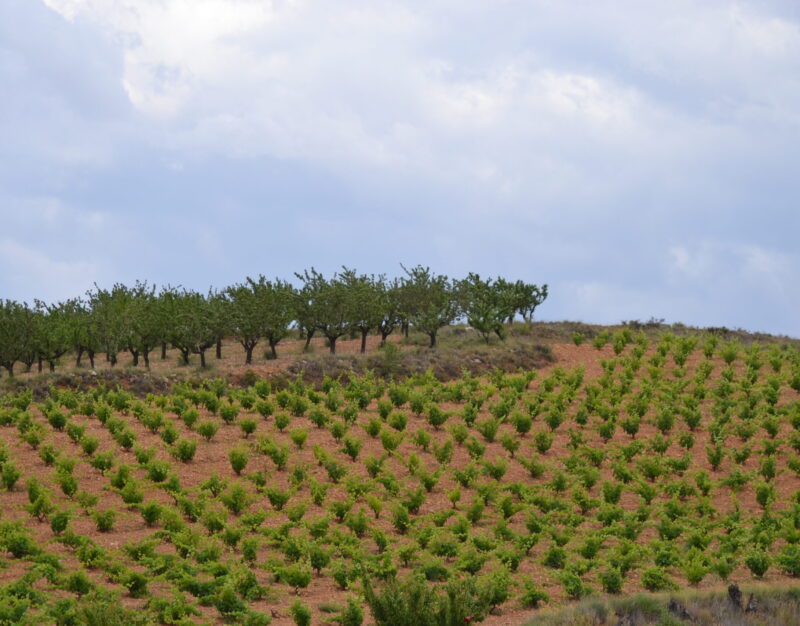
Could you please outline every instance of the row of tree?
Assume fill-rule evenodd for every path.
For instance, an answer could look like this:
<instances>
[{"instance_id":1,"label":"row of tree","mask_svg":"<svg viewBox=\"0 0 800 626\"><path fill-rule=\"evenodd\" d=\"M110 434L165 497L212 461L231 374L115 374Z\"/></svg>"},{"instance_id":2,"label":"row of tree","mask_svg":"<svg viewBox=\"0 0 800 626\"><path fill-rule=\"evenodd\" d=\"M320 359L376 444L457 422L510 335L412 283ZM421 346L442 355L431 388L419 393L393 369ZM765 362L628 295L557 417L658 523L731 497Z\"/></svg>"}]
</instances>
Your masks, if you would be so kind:
<instances>
[{"instance_id":1,"label":"row of tree","mask_svg":"<svg viewBox=\"0 0 800 626\"><path fill-rule=\"evenodd\" d=\"M52 372L63 355L74 353L78 367L85 357L94 369L96 355L102 352L113 367L120 353L129 352L135 367L141 361L149 368L151 354L159 350L163 359L169 346L179 351L185 364L193 353L199 356L202 367L206 366L206 353L213 348L220 359L223 338L232 337L245 349L247 364L251 363L254 349L262 342L268 344L271 358L277 357L276 345L294 329L299 330L308 345L315 334L326 337L331 353L335 353L337 340L345 335L360 334L363 353L370 333L380 334L382 342L398 328L407 334L411 327L429 335L431 348L436 345L438 330L462 318L488 342L491 335L505 338L505 325L519 316L529 323L536 308L547 298L547 287L499 278L486 280L473 273L458 281L432 272L429 268L416 265L399 278L360 274L347 267L327 278L312 268L296 275L299 287L281 279L251 278L220 291L211 290L208 294L167 286L160 289L141 281L130 287L118 283L108 290L96 287L84 297L51 304L36 300L33 305L0 299L0 364L13 377L15 364L22 363L28 371L37 363L40 372L46 362Z\"/></svg>"}]
</instances>

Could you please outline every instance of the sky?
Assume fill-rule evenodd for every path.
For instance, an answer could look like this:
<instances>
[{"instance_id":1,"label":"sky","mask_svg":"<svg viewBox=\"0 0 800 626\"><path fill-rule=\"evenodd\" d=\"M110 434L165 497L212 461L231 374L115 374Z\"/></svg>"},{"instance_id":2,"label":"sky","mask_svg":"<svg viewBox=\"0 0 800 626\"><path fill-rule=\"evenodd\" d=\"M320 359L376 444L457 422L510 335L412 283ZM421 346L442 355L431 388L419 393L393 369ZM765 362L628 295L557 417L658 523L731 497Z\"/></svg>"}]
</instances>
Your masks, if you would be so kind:
<instances>
[{"instance_id":1,"label":"sky","mask_svg":"<svg viewBox=\"0 0 800 626\"><path fill-rule=\"evenodd\" d=\"M402 266L421 264L456 278L471 272L549 285L549 298L537 312L538 319L609 323L653 317L700 326L724 326L799 336L800 210L800 4L793 0L734 2L718 0L337 0L1 0L0 19L0 298L55 301L138 279L202 290L226 286L260 274L287 279L312 266L328 275L344 265L366 273L402 275Z\"/></svg>"}]
</instances>

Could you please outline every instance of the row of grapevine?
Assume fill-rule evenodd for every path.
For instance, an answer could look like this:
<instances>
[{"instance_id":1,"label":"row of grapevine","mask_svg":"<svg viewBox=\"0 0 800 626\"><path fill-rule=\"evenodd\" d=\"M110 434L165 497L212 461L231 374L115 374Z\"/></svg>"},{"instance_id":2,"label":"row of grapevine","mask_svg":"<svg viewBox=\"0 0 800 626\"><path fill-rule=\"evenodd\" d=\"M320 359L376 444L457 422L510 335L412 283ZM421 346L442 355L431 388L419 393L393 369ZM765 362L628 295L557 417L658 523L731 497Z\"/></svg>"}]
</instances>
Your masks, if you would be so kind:
<instances>
[{"instance_id":1,"label":"row of grapevine","mask_svg":"<svg viewBox=\"0 0 800 626\"><path fill-rule=\"evenodd\" d=\"M555 367L547 372L492 373L485 381L467 374L447 384L427 374L392 383L368 375L342 382L327 378L318 389L298 381L276 390L265 379L240 389L219 380L178 384L170 394L138 398L123 390L53 390L43 402L34 403L30 391L5 397L0 410L0 436L6 445L0 472L7 526L0 528L0 545L12 558L29 564L25 576L50 589L78 594L86 585L57 570L46 583L41 550L62 551L78 560L92 587L100 574L152 616L169 607L187 623L216 619L265 624L272 609L299 622L331 608L315 599L319 589L331 584L339 591L338 616L356 625L363 600L371 605L378 624L421 624L411 608L381 620L382 610L415 599L431 610L481 620L489 611L579 598L594 591L615 593L800 576L800 351L665 335L653 344L641 333L602 353L600 375L589 377L583 367ZM31 611L55 612L55 593L28 601ZM13 505L22 489L27 489L27 503ZM45 541L19 539L32 532Z\"/></svg>"}]
</instances>

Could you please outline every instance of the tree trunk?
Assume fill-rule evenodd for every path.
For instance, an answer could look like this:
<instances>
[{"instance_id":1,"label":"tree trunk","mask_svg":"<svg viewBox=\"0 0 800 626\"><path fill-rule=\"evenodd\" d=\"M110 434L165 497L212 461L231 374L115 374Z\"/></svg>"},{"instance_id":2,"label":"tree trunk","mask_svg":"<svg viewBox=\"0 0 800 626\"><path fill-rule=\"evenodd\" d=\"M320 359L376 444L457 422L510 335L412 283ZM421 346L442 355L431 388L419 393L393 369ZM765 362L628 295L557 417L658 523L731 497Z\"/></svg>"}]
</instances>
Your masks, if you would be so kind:
<instances>
[{"instance_id":1,"label":"tree trunk","mask_svg":"<svg viewBox=\"0 0 800 626\"><path fill-rule=\"evenodd\" d=\"M222 359L222 339L218 338L216 342L216 351L215 356L217 360Z\"/></svg>"},{"instance_id":2,"label":"tree trunk","mask_svg":"<svg viewBox=\"0 0 800 626\"><path fill-rule=\"evenodd\" d=\"M179 348L181 355L182 364L188 366L189 364L189 353L190 353L189 349L183 348Z\"/></svg>"},{"instance_id":3,"label":"tree trunk","mask_svg":"<svg viewBox=\"0 0 800 626\"><path fill-rule=\"evenodd\" d=\"M435 348L437 339L437 335L436 331L432 331L434 332L428 332L430 339L430 348Z\"/></svg>"},{"instance_id":4,"label":"tree trunk","mask_svg":"<svg viewBox=\"0 0 800 626\"><path fill-rule=\"evenodd\" d=\"M117 355L115 352L114 354L106 355L109 359L111 367L114 367L117 363Z\"/></svg>"},{"instance_id":5,"label":"tree trunk","mask_svg":"<svg viewBox=\"0 0 800 626\"><path fill-rule=\"evenodd\" d=\"M306 341L304 347L304 352L308 351L309 347L315 331L312 329L306 331Z\"/></svg>"},{"instance_id":6,"label":"tree trunk","mask_svg":"<svg viewBox=\"0 0 800 626\"><path fill-rule=\"evenodd\" d=\"M43 370L43 360L44 359L40 358L38 360L38 371L40 374Z\"/></svg>"},{"instance_id":7,"label":"tree trunk","mask_svg":"<svg viewBox=\"0 0 800 626\"><path fill-rule=\"evenodd\" d=\"M330 352L331 354L335 354L335 352L337 337L327 337L329 342L329 346Z\"/></svg>"},{"instance_id":8,"label":"tree trunk","mask_svg":"<svg viewBox=\"0 0 800 626\"><path fill-rule=\"evenodd\" d=\"M366 346L368 331L368 329L362 329L361 332L361 340L360 353L363 354L366 352Z\"/></svg>"},{"instance_id":9,"label":"tree trunk","mask_svg":"<svg viewBox=\"0 0 800 626\"><path fill-rule=\"evenodd\" d=\"M95 369L95 352L92 350L87 350L88 356L90 360L90 365L93 370Z\"/></svg>"},{"instance_id":10,"label":"tree trunk","mask_svg":"<svg viewBox=\"0 0 800 626\"><path fill-rule=\"evenodd\" d=\"M13 378L14 376L14 364L12 361L11 363L7 363L5 366L8 372L9 378Z\"/></svg>"},{"instance_id":11,"label":"tree trunk","mask_svg":"<svg viewBox=\"0 0 800 626\"><path fill-rule=\"evenodd\" d=\"M78 347L77 349L77 353L75 366L80 368L81 364L82 358L84 352L84 348L82 347Z\"/></svg>"},{"instance_id":12,"label":"tree trunk","mask_svg":"<svg viewBox=\"0 0 800 626\"><path fill-rule=\"evenodd\" d=\"M139 363L139 352L138 350L130 349L129 347L129 352L130 352L133 358L133 363L132 363L134 367L137 367Z\"/></svg>"},{"instance_id":13,"label":"tree trunk","mask_svg":"<svg viewBox=\"0 0 800 626\"><path fill-rule=\"evenodd\" d=\"M269 341L269 345L271 350L271 358L273 359L277 359L277 355L276 348L277 342Z\"/></svg>"},{"instance_id":14,"label":"tree trunk","mask_svg":"<svg viewBox=\"0 0 800 626\"><path fill-rule=\"evenodd\" d=\"M145 367L148 371L150 368L149 351L147 351L142 354Z\"/></svg>"},{"instance_id":15,"label":"tree trunk","mask_svg":"<svg viewBox=\"0 0 800 626\"><path fill-rule=\"evenodd\" d=\"M409 324L407 321L402 323L402 332L406 340L409 336Z\"/></svg>"},{"instance_id":16,"label":"tree trunk","mask_svg":"<svg viewBox=\"0 0 800 626\"><path fill-rule=\"evenodd\" d=\"M246 359L245 364L247 365L252 364L252 355L255 345L256 344L249 344L245 346L246 354Z\"/></svg>"},{"instance_id":17,"label":"tree trunk","mask_svg":"<svg viewBox=\"0 0 800 626\"><path fill-rule=\"evenodd\" d=\"M52 373L54 373L56 369L56 365L55 361L49 360L48 361L49 367L49 371Z\"/></svg>"},{"instance_id":18,"label":"tree trunk","mask_svg":"<svg viewBox=\"0 0 800 626\"><path fill-rule=\"evenodd\" d=\"M393 332L394 328L392 327L387 329L386 327L382 327L380 330L381 338L381 344L382 346L386 344L386 341L389 335Z\"/></svg>"},{"instance_id":19,"label":"tree trunk","mask_svg":"<svg viewBox=\"0 0 800 626\"><path fill-rule=\"evenodd\" d=\"M161 347L161 360L166 360L167 358L167 342L162 342Z\"/></svg>"},{"instance_id":20,"label":"tree trunk","mask_svg":"<svg viewBox=\"0 0 800 626\"><path fill-rule=\"evenodd\" d=\"M200 349L199 352L201 367L203 369L207 368L206 367L205 349Z\"/></svg>"}]
</instances>

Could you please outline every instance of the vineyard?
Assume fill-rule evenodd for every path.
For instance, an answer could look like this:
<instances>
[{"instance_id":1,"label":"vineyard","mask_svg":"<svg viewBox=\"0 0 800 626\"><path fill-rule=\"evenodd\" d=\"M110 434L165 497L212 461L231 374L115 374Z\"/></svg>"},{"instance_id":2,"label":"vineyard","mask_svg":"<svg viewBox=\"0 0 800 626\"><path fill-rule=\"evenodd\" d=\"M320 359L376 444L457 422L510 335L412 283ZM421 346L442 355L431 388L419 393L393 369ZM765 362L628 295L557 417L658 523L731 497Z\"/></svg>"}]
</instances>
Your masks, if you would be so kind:
<instances>
[{"instance_id":1,"label":"vineyard","mask_svg":"<svg viewBox=\"0 0 800 626\"><path fill-rule=\"evenodd\" d=\"M213 378L177 382L169 394L137 396L120 388L52 388L44 399L23 390L0 398L0 471L1 623L91 623L392 624L522 623L537 609L568 604L591 595L724 588L729 582L785 584L800 575L800 350L786 345L745 345L710 334L661 333L655 338L624 328L553 347L561 362L538 370L469 375L444 383L428 373L397 380L366 374L308 384L302 378L278 384L257 376L241 387Z\"/></svg>"}]
</instances>

